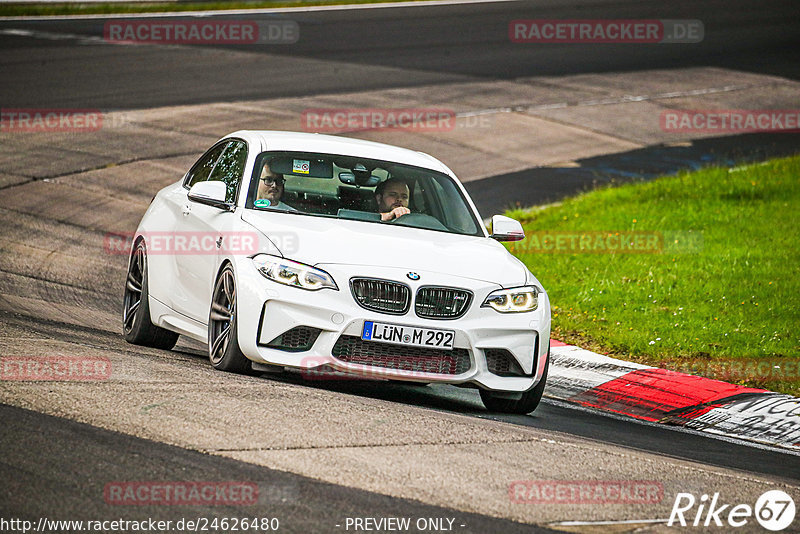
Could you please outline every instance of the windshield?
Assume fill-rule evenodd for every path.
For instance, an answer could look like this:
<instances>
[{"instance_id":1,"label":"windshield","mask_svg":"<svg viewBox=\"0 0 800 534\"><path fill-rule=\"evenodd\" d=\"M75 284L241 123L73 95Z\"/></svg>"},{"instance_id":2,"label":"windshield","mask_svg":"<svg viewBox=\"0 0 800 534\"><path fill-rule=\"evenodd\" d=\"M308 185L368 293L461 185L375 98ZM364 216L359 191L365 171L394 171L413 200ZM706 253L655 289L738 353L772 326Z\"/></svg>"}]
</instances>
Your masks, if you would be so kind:
<instances>
[{"instance_id":1,"label":"windshield","mask_svg":"<svg viewBox=\"0 0 800 534\"><path fill-rule=\"evenodd\" d=\"M390 162L347 156L299 152L266 152L258 155L245 207L257 210L279 210L295 214L355 220L380 224L391 224L468 235L483 236L479 223L459 188L451 177L433 170Z\"/></svg>"}]
</instances>

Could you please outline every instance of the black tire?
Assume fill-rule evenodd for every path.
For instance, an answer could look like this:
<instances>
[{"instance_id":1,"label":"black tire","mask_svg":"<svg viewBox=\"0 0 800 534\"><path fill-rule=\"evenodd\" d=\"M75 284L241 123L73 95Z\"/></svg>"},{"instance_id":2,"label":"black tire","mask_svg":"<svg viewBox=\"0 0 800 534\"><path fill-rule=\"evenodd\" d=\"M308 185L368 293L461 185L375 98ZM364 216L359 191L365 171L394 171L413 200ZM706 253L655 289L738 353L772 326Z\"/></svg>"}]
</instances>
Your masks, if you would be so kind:
<instances>
[{"instance_id":1,"label":"black tire","mask_svg":"<svg viewBox=\"0 0 800 534\"><path fill-rule=\"evenodd\" d=\"M510 399L497 396L497 394L491 391L480 389L481 400L488 411L512 414L528 414L534 411L538 406L541 400L545 387L548 373L550 357L548 346L547 358L542 378L534 388L522 394L522 397L518 399Z\"/></svg>"},{"instance_id":2,"label":"black tire","mask_svg":"<svg viewBox=\"0 0 800 534\"><path fill-rule=\"evenodd\" d=\"M226 265L220 273L214 287L208 325L208 340L209 358L213 367L223 371L248 374L252 372L251 362L243 354L238 344L238 333L236 315L237 305L235 277L231 265Z\"/></svg>"},{"instance_id":3,"label":"black tire","mask_svg":"<svg viewBox=\"0 0 800 534\"><path fill-rule=\"evenodd\" d=\"M140 240L133 250L130 258L125 290L123 298L123 312L122 316L123 332L126 341L133 344L168 350L172 349L178 341L179 334L154 325L151 321L149 306L148 281L146 247L144 241Z\"/></svg>"}]
</instances>

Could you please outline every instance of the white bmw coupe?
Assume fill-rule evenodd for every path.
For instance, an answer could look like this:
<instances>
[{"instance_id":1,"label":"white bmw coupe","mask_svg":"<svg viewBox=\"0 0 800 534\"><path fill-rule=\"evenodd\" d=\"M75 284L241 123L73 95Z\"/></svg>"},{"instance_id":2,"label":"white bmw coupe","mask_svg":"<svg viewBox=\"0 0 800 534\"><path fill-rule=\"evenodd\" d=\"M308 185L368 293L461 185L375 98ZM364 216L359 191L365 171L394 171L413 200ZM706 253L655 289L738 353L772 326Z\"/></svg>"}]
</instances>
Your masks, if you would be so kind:
<instances>
[{"instance_id":1,"label":"white bmw coupe","mask_svg":"<svg viewBox=\"0 0 800 534\"><path fill-rule=\"evenodd\" d=\"M518 221L499 215L492 217L492 234L488 233L472 201L453 172L437 159L423 153L377 143L316 134L266 131L239 131L226 136L209 149L180 180L157 193L134 234L123 301L123 332L128 343L171 349L181 334L206 343L212 365L217 369L245 373L293 368L309 374L451 384L477 388L488 410L512 413L530 413L540 404L549 365L550 305L546 292L530 271L498 242L525 238Z\"/></svg>"}]
</instances>

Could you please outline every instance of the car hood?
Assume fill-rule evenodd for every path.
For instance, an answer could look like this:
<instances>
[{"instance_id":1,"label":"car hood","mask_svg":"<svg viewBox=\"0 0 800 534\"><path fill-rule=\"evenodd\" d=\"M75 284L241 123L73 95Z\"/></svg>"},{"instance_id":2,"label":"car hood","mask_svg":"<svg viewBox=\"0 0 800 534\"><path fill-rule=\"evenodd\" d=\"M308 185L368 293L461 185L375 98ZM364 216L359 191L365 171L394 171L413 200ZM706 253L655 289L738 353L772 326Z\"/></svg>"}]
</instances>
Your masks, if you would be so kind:
<instances>
[{"instance_id":1,"label":"car hood","mask_svg":"<svg viewBox=\"0 0 800 534\"><path fill-rule=\"evenodd\" d=\"M460 235L386 224L309 216L287 213L246 210L241 218L272 241L284 257L310 265L333 264L390 267L395 267L412 271L435 272L498 284L506 288L525 284L527 269L499 243L490 238Z\"/></svg>"}]
</instances>

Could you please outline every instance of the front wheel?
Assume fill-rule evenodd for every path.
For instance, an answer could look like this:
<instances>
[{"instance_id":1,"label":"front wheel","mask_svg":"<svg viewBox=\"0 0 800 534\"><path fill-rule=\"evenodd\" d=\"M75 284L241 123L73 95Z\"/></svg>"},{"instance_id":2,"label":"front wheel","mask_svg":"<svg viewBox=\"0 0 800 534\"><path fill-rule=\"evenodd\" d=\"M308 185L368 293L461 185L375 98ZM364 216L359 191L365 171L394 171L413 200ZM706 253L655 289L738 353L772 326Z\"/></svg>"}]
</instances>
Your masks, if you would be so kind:
<instances>
[{"instance_id":1,"label":"front wheel","mask_svg":"<svg viewBox=\"0 0 800 534\"><path fill-rule=\"evenodd\" d=\"M482 402L489 411L513 414L528 414L534 411L538 406L544 393L549 366L549 347L548 349L547 358L543 374L538 384L532 389L522 394L521 398L517 399L511 399L500 397L494 392L481 389L480 394Z\"/></svg>"},{"instance_id":2,"label":"front wheel","mask_svg":"<svg viewBox=\"0 0 800 534\"><path fill-rule=\"evenodd\" d=\"M208 325L208 337L209 357L213 367L220 370L239 373L248 373L253 370L249 360L243 354L238 344L237 315L237 299L235 278L232 266L227 264L221 272L216 282L213 293Z\"/></svg>"},{"instance_id":3,"label":"front wheel","mask_svg":"<svg viewBox=\"0 0 800 534\"><path fill-rule=\"evenodd\" d=\"M179 334L154 325L151 321L149 306L149 301L146 247L144 241L140 240L134 248L129 261L129 266L123 300L123 333L127 342L139 345L169 350L173 348L177 342Z\"/></svg>"}]
</instances>

